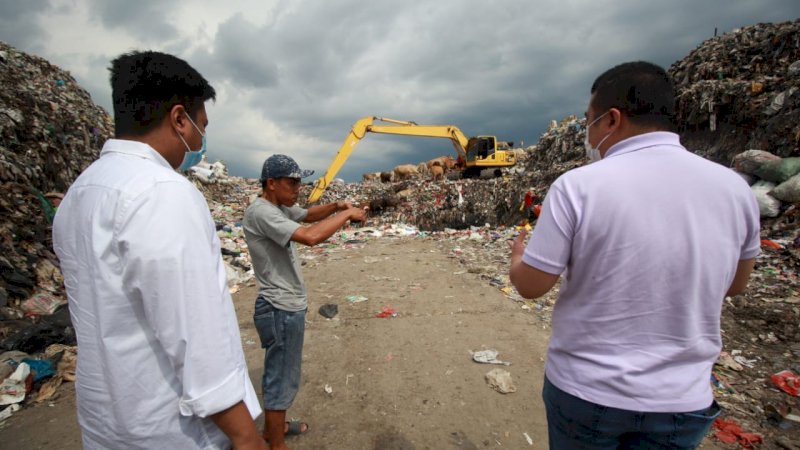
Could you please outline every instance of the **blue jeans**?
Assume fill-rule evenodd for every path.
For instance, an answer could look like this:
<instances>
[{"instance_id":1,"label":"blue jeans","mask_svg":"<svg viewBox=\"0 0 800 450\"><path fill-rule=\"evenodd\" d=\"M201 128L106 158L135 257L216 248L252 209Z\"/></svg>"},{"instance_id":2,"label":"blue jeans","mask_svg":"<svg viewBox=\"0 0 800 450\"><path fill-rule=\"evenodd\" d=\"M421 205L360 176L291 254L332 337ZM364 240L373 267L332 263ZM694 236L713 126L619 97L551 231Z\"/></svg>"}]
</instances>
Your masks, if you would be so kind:
<instances>
[{"instance_id":1,"label":"blue jeans","mask_svg":"<svg viewBox=\"0 0 800 450\"><path fill-rule=\"evenodd\" d=\"M699 411L679 413L636 412L599 405L568 394L555 386L545 377L542 395L546 407L550 449L559 450L586 449L695 449L699 444L721 411L715 400L709 407Z\"/></svg>"},{"instance_id":2,"label":"blue jeans","mask_svg":"<svg viewBox=\"0 0 800 450\"><path fill-rule=\"evenodd\" d=\"M273 306L260 295L255 302L254 321L262 346L265 350L264 369L262 380L262 390L264 410L286 411L291 406L299 389L301 377L301 364L304 336L306 311L291 312L278 309Z\"/></svg>"}]
</instances>

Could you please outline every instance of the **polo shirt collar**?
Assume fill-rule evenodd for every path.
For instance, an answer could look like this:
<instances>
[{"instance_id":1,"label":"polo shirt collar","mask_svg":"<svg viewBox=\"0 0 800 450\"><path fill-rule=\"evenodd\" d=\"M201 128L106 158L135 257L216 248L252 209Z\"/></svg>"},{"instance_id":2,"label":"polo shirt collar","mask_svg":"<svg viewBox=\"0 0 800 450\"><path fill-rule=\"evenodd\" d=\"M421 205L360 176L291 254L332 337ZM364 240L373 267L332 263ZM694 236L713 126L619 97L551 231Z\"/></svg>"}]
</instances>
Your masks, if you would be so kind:
<instances>
[{"instance_id":1,"label":"polo shirt collar","mask_svg":"<svg viewBox=\"0 0 800 450\"><path fill-rule=\"evenodd\" d=\"M110 154L116 153L134 156L150 160L171 170L175 170L166 160L163 156L149 145L145 143L131 140L113 139L109 139L105 143L99 157Z\"/></svg>"},{"instance_id":2,"label":"polo shirt collar","mask_svg":"<svg viewBox=\"0 0 800 450\"><path fill-rule=\"evenodd\" d=\"M677 148L684 149L680 142L679 135L673 132L661 131L650 132L630 137L615 144L608 149L603 159L628 153L656 146L673 146Z\"/></svg>"}]
</instances>

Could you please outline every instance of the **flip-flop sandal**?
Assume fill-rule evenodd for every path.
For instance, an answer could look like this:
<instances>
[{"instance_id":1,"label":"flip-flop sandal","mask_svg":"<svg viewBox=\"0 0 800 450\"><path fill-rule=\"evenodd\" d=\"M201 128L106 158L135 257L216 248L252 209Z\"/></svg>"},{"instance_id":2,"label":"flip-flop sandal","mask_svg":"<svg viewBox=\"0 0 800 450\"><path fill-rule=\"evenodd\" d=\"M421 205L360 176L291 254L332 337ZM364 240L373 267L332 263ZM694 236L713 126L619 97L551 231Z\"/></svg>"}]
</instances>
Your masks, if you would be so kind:
<instances>
[{"instance_id":1,"label":"flip-flop sandal","mask_svg":"<svg viewBox=\"0 0 800 450\"><path fill-rule=\"evenodd\" d=\"M289 436L302 435L308 432L309 428L308 424L304 422L297 420L286 421L287 427L287 431L285 432L285 436Z\"/></svg>"}]
</instances>

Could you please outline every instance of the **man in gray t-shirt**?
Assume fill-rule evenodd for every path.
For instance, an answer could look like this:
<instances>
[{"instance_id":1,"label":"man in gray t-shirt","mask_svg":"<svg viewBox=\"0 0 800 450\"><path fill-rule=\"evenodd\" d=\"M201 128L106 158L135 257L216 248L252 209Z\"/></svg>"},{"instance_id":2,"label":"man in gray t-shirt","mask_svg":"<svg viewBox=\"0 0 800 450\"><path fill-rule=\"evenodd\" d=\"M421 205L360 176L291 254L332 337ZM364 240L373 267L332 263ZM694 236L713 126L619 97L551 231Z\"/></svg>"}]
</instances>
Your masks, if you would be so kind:
<instances>
[{"instance_id":1,"label":"man in gray t-shirt","mask_svg":"<svg viewBox=\"0 0 800 450\"><path fill-rule=\"evenodd\" d=\"M284 434L302 434L308 430L308 425L300 422L285 422L286 411L291 405L299 388L302 351L307 300L306 290L296 251L295 241L311 247L326 240L350 220L361 221L365 219L365 211L345 201L316 206L305 209L296 205L302 178L312 175L313 171L301 170L293 159L284 155L272 155L263 163L261 180L263 193L246 209L243 226L259 289L254 312L254 321L265 351L264 370L262 385L265 414L264 438L269 441L271 450L286 449ZM309 226L300 226L300 221L314 224Z\"/></svg>"}]
</instances>

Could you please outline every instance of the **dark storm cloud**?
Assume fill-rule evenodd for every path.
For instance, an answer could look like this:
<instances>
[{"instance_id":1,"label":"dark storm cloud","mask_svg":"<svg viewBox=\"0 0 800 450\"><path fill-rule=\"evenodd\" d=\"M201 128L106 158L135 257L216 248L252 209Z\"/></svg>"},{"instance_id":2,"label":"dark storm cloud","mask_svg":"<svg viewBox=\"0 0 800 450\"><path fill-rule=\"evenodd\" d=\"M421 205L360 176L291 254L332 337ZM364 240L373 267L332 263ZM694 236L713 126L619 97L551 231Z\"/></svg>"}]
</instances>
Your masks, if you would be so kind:
<instances>
[{"instance_id":1,"label":"dark storm cloud","mask_svg":"<svg viewBox=\"0 0 800 450\"><path fill-rule=\"evenodd\" d=\"M215 71L230 79L233 83L255 88L264 88L276 85L278 77L277 65L272 54L271 43L273 39L270 32L256 26L245 20L241 14L236 14L232 18L221 24L218 30L213 50L216 67Z\"/></svg>"},{"instance_id":2,"label":"dark storm cloud","mask_svg":"<svg viewBox=\"0 0 800 450\"><path fill-rule=\"evenodd\" d=\"M47 35L46 31L37 22L37 15L49 11L51 8L48 0L29 0L25 1L13 0L0 0L0 39L12 46L19 48L27 48L37 50L42 50L42 41Z\"/></svg>"},{"instance_id":3,"label":"dark storm cloud","mask_svg":"<svg viewBox=\"0 0 800 450\"><path fill-rule=\"evenodd\" d=\"M166 40L175 39L178 35L178 31L173 23L176 15L175 3L158 0L90 0L89 11L93 18L97 18L108 29L123 29L128 33L146 44L161 43Z\"/></svg>"},{"instance_id":4,"label":"dark storm cloud","mask_svg":"<svg viewBox=\"0 0 800 450\"><path fill-rule=\"evenodd\" d=\"M572 2L496 2L460 7L444 2L396 7L376 3L329 2L310 8L285 9L273 22L262 26L249 25L243 16L236 28L242 35L262 35L261 55L278 67L274 85L261 84L250 105L289 133L313 133L327 143L331 159L352 123L363 115L380 115L425 123L455 124L468 134L494 134L503 139L534 144L551 120L584 113L591 83L597 75L616 64L641 58L668 67L713 35L716 27L719 33L759 22L792 20L797 8L793 0L758 3L717 0L698 3L687 0L657 3L628 0L609 5ZM380 159L369 158L373 168L359 164L360 153L380 153L375 137L367 136L340 173L347 179L356 179L361 171L386 169L399 162L415 162L430 158L431 149L447 148L419 137L391 142L411 152L397 156L388 152ZM231 35L220 31L215 48L242 54L253 50L241 46L222 45ZM246 72L239 70L238 81L253 85Z\"/></svg>"},{"instance_id":5,"label":"dark storm cloud","mask_svg":"<svg viewBox=\"0 0 800 450\"><path fill-rule=\"evenodd\" d=\"M605 3L573 0L474 2L443 0L437 2L283 1L265 1L263 5L246 11L234 1L222 19L207 17L203 2L113 1L85 0L91 6L85 8L108 29L107 35L94 38L113 41L118 29L142 42L185 58L219 89L214 113L214 142L235 175L255 176L263 152L281 150L322 174L354 122L361 117L375 115L430 124L454 124L468 135L493 134L502 139L534 145L550 121L584 113L592 81L602 72L619 63L642 59L668 67L715 34L758 23L796 20L798 0L766 0L758 2L727 0L652 2L625 0ZM399 163L416 162L454 150L446 140L368 135L353 153L339 175L348 180L357 180L362 172L388 169ZM36 18L48 9L45 0L20 1L0 0L0 39L44 43L45 32L58 39L59 29L42 30ZM90 60L97 77L85 81L90 91L100 90L99 103L108 96L107 72L100 61L115 55ZM178 32L174 25L179 12L182 25L197 23L198 27ZM120 40L119 52L128 51L129 40Z\"/></svg>"}]
</instances>

